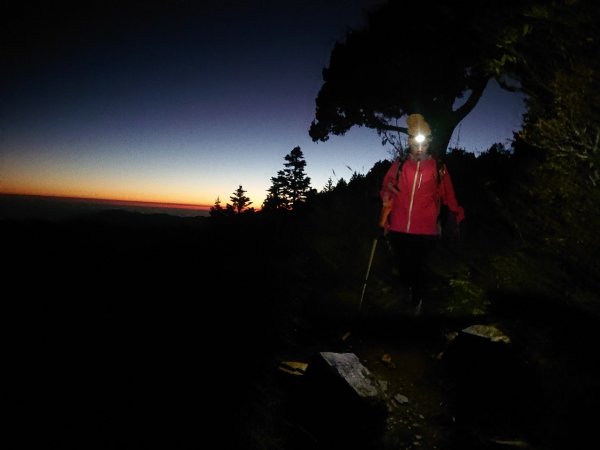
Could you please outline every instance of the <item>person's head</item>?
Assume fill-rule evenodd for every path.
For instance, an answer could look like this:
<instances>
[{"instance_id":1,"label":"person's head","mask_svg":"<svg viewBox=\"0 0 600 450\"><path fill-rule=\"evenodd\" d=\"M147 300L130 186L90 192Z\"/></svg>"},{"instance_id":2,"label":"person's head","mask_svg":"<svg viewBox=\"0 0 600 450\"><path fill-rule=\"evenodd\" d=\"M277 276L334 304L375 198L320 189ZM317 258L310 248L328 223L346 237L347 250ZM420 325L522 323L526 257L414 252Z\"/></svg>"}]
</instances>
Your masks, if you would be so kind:
<instances>
[{"instance_id":1,"label":"person's head","mask_svg":"<svg viewBox=\"0 0 600 450\"><path fill-rule=\"evenodd\" d=\"M430 127L421 114L412 114L407 117L408 133L408 141L410 149L410 153L413 158L419 160L424 159L428 154L429 145L431 140L431 131Z\"/></svg>"}]
</instances>

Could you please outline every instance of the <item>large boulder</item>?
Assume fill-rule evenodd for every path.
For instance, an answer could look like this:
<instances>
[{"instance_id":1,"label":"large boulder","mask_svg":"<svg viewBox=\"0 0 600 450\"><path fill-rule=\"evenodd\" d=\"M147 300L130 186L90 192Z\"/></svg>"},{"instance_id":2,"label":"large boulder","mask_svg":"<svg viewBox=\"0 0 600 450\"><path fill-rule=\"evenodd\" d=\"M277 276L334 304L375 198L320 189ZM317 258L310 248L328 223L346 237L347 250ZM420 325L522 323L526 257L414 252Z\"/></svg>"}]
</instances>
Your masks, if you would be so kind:
<instances>
[{"instance_id":1,"label":"large boulder","mask_svg":"<svg viewBox=\"0 0 600 450\"><path fill-rule=\"evenodd\" d=\"M363 365L354 353L320 352L312 357L304 376L304 381L294 403L296 420L316 439L322 448L366 448L375 449L380 448L387 411L386 403L379 382L371 372Z\"/></svg>"}]
</instances>

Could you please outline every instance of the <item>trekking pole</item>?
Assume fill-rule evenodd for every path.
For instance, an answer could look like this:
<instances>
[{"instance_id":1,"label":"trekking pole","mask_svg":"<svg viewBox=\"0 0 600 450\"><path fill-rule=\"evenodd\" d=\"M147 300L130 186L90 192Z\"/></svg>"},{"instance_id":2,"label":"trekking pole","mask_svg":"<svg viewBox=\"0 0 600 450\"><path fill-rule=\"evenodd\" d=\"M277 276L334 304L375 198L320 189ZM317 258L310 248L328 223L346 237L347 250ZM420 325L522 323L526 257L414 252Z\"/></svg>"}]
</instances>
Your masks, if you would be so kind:
<instances>
[{"instance_id":1,"label":"trekking pole","mask_svg":"<svg viewBox=\"0 0 600 450\"><path fill-rule=\"evenodd\" d=\"M367 269L363 286L359 305L359 312L361 309L362 305L364 296L366 289L368 278L369 276L372 263L376 248L377 247L378 237L375 237L372 246L368 263Z\"/></svg>"},{"instance_id":2,"label":"trekking pole","mask_svg":"<svg viewBox=\"0 0 600 450\"><path fill-rule=\"evenodd\" d=\"M369 275L373 259L377 245L379 237L379 235L374 238L372 246L367 269L363 286L359 306L359 312L361 309L362 305ZM379 226L382 231L382 235L385 235L386 224L390 213L392 208L392 203L389 198L383 202L383 206L381 212L380 211Z\"/></svg>"}]
</instances>

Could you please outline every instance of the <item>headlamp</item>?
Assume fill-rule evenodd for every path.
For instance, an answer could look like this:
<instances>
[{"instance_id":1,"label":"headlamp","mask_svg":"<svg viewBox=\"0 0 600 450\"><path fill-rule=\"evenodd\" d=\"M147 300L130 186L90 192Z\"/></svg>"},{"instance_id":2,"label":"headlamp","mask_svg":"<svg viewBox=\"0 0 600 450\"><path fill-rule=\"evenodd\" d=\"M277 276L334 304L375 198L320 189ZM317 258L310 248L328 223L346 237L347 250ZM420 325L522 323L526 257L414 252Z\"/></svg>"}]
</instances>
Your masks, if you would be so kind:
<instances>
[{"instance_id":1,"label":"headlamp","mask_svg":"<svg viewBox=\"0 0 600 450\"><path fill-rule=\"evenodd\" d=\"M415 142L419 143L419 144L424 142L426 138L423 134L419 134L414 137Z\"/></svg>"}]
</instances>

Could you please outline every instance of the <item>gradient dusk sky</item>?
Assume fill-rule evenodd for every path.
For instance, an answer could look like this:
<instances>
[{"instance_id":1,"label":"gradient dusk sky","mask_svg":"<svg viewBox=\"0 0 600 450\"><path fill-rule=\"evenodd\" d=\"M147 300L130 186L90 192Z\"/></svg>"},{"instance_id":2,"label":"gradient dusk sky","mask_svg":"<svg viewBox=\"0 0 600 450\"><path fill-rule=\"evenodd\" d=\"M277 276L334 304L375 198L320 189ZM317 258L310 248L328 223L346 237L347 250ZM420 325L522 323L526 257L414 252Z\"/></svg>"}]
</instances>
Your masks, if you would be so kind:
<instances>
[{"instance_id":1,"label":"gradient dusk sky","mask_svg":"<svg viewBox=\"0 0 600 450\"><path fill-rule=\"evenodd\" d=\"M302 148L313 187L320 191L329 179L350 178L353 171L365 173L378 161L390 157L373 130L357 129L323 143L313 143L307 132L314 115L316 96L322 84L321 73L337 40L341 40L349 29L364 25L363 9L378 4L380 0L315 0L125 1L41 2L37 7L9 1L2 7L2 65L0 72L0 193L16 193L212 205L218 196L224 204L239 184L258 208L278 170L283 168L284 158L296 145ZM502 91L492 83L477 108L460 124L460 147L480 152L497 142L506 143L520 126L523 107L521 96Z\"/></svg>"}]
</instances>

